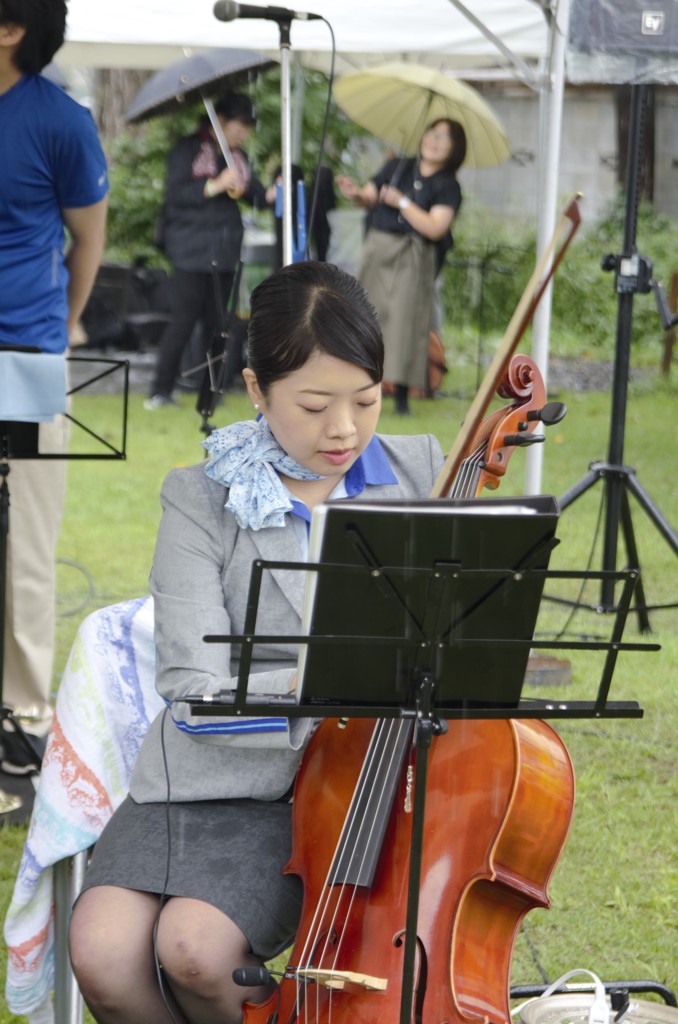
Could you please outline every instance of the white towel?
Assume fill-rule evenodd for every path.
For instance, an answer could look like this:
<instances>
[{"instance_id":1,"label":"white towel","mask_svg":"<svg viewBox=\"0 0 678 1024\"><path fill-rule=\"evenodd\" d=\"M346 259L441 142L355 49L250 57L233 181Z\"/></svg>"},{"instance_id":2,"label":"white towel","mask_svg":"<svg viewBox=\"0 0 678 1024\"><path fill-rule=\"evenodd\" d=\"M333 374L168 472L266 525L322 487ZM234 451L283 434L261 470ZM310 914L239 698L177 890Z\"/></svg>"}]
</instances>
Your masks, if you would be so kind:
<instances>
[{"instance_id":1,"label":"white towel","mask_svg":"<svg viewBox=\"0 0 678 1024\"><path fill-rule=\"evenodd\" d=\"M66 411L66 359L64 354L36 353L4 350L0 345L0 421L39 422L52 420L55 415Z\"/></svg>"}]
</instances>

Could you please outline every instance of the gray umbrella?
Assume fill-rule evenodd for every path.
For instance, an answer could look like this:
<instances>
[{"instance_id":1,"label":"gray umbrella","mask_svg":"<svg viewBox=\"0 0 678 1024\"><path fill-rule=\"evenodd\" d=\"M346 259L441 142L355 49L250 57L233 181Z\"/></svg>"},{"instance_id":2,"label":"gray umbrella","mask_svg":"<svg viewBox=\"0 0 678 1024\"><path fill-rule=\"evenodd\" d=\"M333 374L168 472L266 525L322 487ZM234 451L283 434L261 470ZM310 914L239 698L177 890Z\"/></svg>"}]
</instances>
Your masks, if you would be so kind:
<instances>
[{"instance_id":1,"label":"gray umbrella","mask_svg":"<svg viewBox=\"0 0 678 1024\"><path fill-rule=\"evenodd\" d=\"M159 71L146 81L125 111L124 118L127 122L137 122L177 110L181 106L202 99L228 166L233 166L229 149L209 96L226 84L234 85L250 71L272 66L275 62L264 54L247 49L217 48L194 54L174 63Z\"/></svg>"},{"instance_id":2,"label":"gray umbrella","mask_svg":"<svg viewBox=\"0 0 678 1024\"><path fill-rule=\"evenodd\" d=\"M237 83L238 78L244 78L248 71L272 66L274 62L270 57L253 50L228 48L216 48L191 55L160 70L147 80L131 102L124 115L126 122L136 122L174 111L183 104L188 104L215 92L221 86Z\"/></svg>"}]
</instances>

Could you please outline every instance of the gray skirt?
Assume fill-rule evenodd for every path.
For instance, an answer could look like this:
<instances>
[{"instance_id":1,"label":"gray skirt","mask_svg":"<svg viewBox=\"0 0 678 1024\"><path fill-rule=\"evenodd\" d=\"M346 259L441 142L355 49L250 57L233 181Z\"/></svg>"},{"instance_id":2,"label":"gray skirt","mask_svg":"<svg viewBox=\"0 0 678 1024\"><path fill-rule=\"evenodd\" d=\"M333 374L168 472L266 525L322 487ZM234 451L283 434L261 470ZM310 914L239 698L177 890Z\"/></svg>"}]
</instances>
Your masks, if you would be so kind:
<instances>
[{"instance_id":1,"label":"gray skirt","mask_svg":"<svg viewBox=\"0 0 678 1024\"><path fill-rule=\"evenodd\" d=\"M372 228L368 231L364 244L359 277L377 311L383 335L385 352L384 381L416 388L426 388L428 383L428 335L432 320L435 294L435 247L419 236L386 232Z\"/></svg>"},{"instance_id":2,"label":"gray skirt","mask_svg":"<svg viewBox=\"0 0 678 1024\"><path fill-rule=\"evenodd\" d=\"M106 884L156 894L201 900L217 908L234 921L247 938L254 954L268 961L292 943L301 912L302 884L298 876L281 874L291 855L292 807L288 801L222 800L164 804L137 804L128 796L104 829L96 844L82 890Z\"/></svg>"}]
</instances>

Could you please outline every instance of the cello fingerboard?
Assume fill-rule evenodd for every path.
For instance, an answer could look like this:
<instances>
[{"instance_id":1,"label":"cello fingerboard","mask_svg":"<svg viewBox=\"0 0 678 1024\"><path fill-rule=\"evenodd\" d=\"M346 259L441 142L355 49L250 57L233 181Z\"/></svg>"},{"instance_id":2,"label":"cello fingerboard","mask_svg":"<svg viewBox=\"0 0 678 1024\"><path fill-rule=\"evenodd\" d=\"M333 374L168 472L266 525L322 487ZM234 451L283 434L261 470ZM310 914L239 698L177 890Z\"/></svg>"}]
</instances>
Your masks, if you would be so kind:
<instances>
[{"instance_id":1,"label":"cello fingerboard","mask_svg":"<svg viewBox=\"0 0 678 1024\"><path fill-rule=\"evenodd\" d=\"M340 842L336 852L331 874L331 883L335 885L350 885L370 887L373 881L395 797L401 779L404 762L412 743L413 722L395 719L381 720L376 726L351 803Z\"/></svg>"}]
</instances>

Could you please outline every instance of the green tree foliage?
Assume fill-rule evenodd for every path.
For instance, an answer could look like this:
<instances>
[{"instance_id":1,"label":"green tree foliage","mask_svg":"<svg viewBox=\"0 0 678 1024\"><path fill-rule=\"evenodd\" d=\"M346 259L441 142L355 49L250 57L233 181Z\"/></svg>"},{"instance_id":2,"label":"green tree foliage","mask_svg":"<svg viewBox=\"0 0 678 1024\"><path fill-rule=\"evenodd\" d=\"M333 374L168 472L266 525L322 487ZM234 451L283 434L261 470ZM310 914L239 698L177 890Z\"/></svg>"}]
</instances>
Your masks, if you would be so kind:
<instances>
[{"instance_id":1,"label":"green tree foliage","mask_svg":"<svg viewBox=\"0 0 678 1024\"><path fill-rule=\"evenodd\" d=\"M447 318L454 329L473 328L482 333L503 332L508 325L535 265L536 232L533 227L517 224L470 206L463 209L455 235L456 245L443 271L443 300ZM601 259L608 254L619 255L624 247L625 201L620 197L595 225L583 225L573 240L557 271L553 289L552 334L568 351L572 346L603 358L612 358L617 332L618 296L615 287L615 273L602 270ZM656 213L650 205L644 205L638 210L636 250L652 262L654 277L668 284L672 271L678 270L675 244L676 222ZM655 346L662 332L652 295L637 293L634 297L632 343L639 346Z\"/></svg>"}]
</instances>

